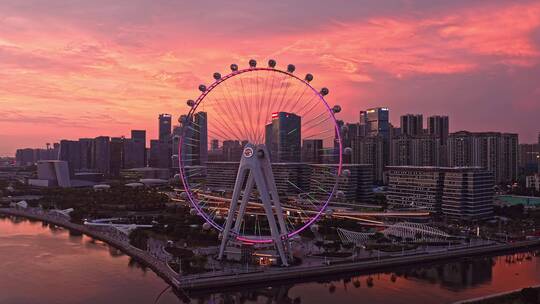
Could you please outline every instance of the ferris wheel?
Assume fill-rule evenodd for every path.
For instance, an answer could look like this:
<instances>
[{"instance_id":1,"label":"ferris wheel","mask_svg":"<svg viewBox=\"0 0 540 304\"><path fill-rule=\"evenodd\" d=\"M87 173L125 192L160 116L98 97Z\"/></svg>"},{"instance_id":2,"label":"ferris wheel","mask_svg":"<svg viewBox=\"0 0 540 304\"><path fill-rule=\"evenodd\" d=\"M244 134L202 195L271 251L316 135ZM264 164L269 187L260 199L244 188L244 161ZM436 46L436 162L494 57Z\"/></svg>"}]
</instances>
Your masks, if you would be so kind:
<instances>
[{"instance_id":1,"label":"ferris wheel","mask_svg":"<svg viewBox=\"0 0 540 304\"><path fill-rule=\"evenodd\" d=\"M337 189L342 173L342 146L339 125L334 115L342 110L339 105L330 106L325 98L329 92L328 88L315 89L312 85L315 76L308 73L303 77L295 75L295 65L289 64L284 71L278 68L275 60L269 60L266 67L257 67L257 63L253 58L243 70L235 64L230 64L230 71L225 76L217 72L213 74L214 81L208 86L203 84L199 86L200 96L194 100L188 100L189 111L179 119L182 127L178 153L180 177L185 190L184 198L192 204L191 213L200 215L205 221L204 229L216 228L220 233L221 241L219 258L223 257L226 247L233 242L275 246L283 265L287 265L287 254L290 254L289 240L308 228L329 211L327 207L339 193Z\"/></svg>"}]
</instances>

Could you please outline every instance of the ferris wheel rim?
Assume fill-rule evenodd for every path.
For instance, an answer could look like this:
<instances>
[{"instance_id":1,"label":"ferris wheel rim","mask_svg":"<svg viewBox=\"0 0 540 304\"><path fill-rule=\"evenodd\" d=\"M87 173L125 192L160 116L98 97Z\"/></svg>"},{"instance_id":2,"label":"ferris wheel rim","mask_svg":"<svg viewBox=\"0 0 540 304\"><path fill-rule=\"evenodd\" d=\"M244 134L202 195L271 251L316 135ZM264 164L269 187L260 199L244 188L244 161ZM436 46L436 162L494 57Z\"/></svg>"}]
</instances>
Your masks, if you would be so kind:
<instances>
[{"instance_id":1,"label":"ferris wheel rim","mask_svg":"<svg viewBox=\"0 0 540 304\"><path fill-rule=\"evenodd\" d=\"M259 71L272 72L284 74L299 81L308 87L322 102L330 116L335 130L335 134L339 145L339 161L336 165L338 166L336 180L329 195L316 213L308 220L299 227L281 237L285 239L290 238L300 233L319 220L327 208L338 187L338 177L341 176L343 161L343 156L341 152L343 149L340 128L334 112L322 94L307 81L297 76L290 72L270 67L250 67L233 71L217 79L201 93L195 101L195 103L190 109L187 115L187 119L190 119L194 114L199 106L204 100L208 94L225 81L239 75L246 73ZM182 147L186 130L183 129L179 142L178 151L179 173L186 194L189 200L191 205L204 220L217 230L221 232L224 228L213 220L201 207L194 198L185 173L182 154ZM271 243L275 241L269 237L260 239L249 238L248 236L236 235L236 239L243 242L252 243Z\"/></svg>"}]
</instances>

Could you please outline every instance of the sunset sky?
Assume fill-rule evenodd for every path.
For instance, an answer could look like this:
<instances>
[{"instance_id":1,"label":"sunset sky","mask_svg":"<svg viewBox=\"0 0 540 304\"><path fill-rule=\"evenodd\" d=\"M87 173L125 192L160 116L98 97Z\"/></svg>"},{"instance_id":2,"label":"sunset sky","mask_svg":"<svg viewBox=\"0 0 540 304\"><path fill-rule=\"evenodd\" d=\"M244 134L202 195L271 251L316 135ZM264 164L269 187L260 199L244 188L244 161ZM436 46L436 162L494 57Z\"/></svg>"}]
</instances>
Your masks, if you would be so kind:
<instances>
[{"instance_id":1,"label":"sunset sky","mask_svg":"<svg viewBox=\"0 0 540 304\"><path fill-rule=\"evenodd\" d=\"M213 72L225 73L232 62L245 67L251 57L265 63L270 58L276 59L280 68L294 62L300 75L311 71L315 76L314 86L330 88L329 103L342 105L341 119L357 122L359 110L375 106L389 106L392 122L397 126L401 113L446 114L450 116L451 130L518 132L521 142L533 142L540 131L540 1L443 1L421 0L383 1L265 1L81 0L0 0L0 155L13 155L16 148L44 146L46 142L102 135L129 136L130 129L146 129L150 138L157 138L157 118L159 113L172 113L175 119L188 110L184 100L198 96L197 85L211 82Z\"/></svg>"}]
</instances>

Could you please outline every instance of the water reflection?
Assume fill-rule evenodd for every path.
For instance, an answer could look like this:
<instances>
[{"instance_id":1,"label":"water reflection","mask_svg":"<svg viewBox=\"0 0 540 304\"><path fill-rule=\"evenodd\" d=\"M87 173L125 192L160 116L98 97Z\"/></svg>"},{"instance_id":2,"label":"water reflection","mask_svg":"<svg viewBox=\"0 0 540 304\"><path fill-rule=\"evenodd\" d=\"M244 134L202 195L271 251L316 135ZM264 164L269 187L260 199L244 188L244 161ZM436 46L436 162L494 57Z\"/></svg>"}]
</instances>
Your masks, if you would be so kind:
<instances>
[{"instance_id":1,"label":"water reflection","mask_svg":"<svg viewBox=\"0 0 540 304\"><path fill-rule=\"evenodd\" d=\"M435 264L398 268L391 272L381 273L368 273L350 276L327 277L313 282L292 282L267 286L260 286L253 288L241 288L231 289L225 292L213 291L191 294L192 303L327 303L331 302L342 303L355 303L360 300L375 303L450 303L458 300L540 284L540 261L538 257L538 252L526 252L507 256L467 258L456 261Z\"/></svg>"},{"instance_id":2,"label":"water reflection","mask_svg":"<svg viewBox=\"0 0 540 304\"><path fill-rule=\"evenodd\" d=\"M19 218L0 217L0 288L0 303L20 304L33 303L77 303L81 304L106 303L153 303L164 304L181 303L177 296L167 289L168 285L151 271L139 266L119 251L89 237L61 228ZM155 302L159 294L159 300Z\"/></svg>"},{"instance_id":3,"label":"water reflection","mask_svg":"<svg viewBox=\"0 0 540 304\"><path fill-rule=\"evenodd\" d=\"M17 218L0 217L0 281L0 303L179 303L183 302L200 303L353 303L451 303L458 300L540 284L540 259L537 251L496 257L479 257L426 265L417 265L392 269L379 273L362 273L283 282L277 284L235 288L194 293L179 299L164 282L149 269L115 249L102 242L69 230L33 221Z\"/></svg>"},{"instance_id":4,"label":"water reflection","mask_svg":"<svg viewBox=\"0 0 540 304\"><path fill-rule=\"evenodd\" d=\"M406 271L403 275L405 277L422 279L434 284L440 284L442 287L457 291L472 287L481 284L491 281L492 277L492 267L495 265L494 258L476 258L455 262L451 262L446 264ZM396 275L400 276L399 271Z\"/></svg>"}]
</instances>

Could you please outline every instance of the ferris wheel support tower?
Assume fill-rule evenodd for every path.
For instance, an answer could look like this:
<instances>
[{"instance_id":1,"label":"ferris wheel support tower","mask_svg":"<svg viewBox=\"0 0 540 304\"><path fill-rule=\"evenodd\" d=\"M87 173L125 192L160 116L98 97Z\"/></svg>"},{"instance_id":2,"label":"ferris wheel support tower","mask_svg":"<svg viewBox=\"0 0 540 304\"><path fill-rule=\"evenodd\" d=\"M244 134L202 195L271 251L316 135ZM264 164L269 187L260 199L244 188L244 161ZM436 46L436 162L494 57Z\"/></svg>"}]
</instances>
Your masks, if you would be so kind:
<instances>
[{"instance_id":1,"label":"ferris wheel support tower","mask_svg":"<svg viewBox=\"0 0 540 304\"><path fill-rule=\"evenodd\" d=\"M288 232L286 226L272 170L268 151L264 145L255 145L248 143L244 148L242 155L234 188L231 203L222 236L218 259L222 260L226 247L232 236L237 237L240 233L240 229L248 202L254 186L256 186L268 221L273 241L281 260L282 266L288 266L288 261L285 249L291 254L290 246L287 236ZM233 220L238 207L238 203L242 192L243 192L237 216L231 231ZM245 189L241 188L247 175L247 180Z\"/></svg>"}]
</instances>

